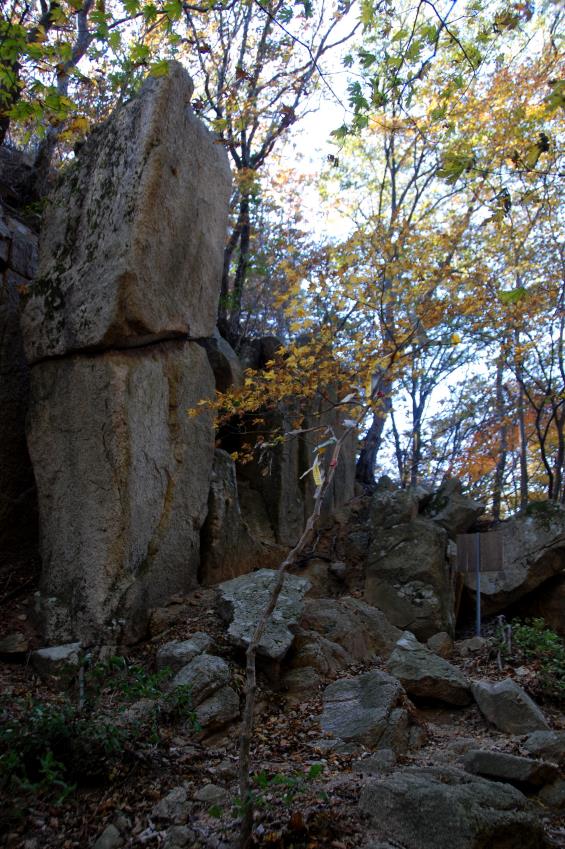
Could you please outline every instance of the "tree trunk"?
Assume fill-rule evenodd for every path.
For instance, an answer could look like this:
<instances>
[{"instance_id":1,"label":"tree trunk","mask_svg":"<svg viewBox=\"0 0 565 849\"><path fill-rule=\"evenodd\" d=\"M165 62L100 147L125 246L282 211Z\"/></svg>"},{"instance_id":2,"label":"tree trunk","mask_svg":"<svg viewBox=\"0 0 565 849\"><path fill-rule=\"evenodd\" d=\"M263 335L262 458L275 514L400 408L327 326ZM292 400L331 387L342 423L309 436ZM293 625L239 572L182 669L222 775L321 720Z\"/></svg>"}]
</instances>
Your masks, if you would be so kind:
<instances>
[{"instance_id":1,"label":"tree trunk","mask_svg":"<svg viewBox=\"0 0 565 849\"><path fill-rule=\"evenodd\" d=\"M356 467L356 480L364 485L371 486L375 484L375 478L374 473L378 452L382 443L382 437L387 418L392 406L392 401L390 393L392 387L387 379L382 381L384 396L382 403L382 409L373 414L373 419L364 441Z\"/></svg>"},{"instance_id":2,"label":"tree trunk","mask_svg":"<svg viewBox=\"0 0 565 849\"><path fill-rule=\"evenodd\" d=\"M501 517L501 503L503 482L507 456L507 427L505 416L503 386L503 366L500 362L497 366L496 381L496 415L499 432L499 448L494 477L492 499L492 507L493 517L496 522L499 522Z\"/></svg>"}]
</instances>

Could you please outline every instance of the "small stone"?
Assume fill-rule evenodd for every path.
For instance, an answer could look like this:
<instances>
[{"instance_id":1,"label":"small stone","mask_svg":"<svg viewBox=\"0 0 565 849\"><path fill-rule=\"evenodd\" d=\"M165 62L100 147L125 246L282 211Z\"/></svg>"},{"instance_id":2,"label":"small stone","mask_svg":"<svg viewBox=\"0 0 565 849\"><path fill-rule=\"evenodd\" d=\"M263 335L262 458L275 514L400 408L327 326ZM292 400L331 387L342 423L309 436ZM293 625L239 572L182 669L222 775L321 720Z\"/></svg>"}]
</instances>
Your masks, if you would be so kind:
<instances>
[{"instance_id":1,"label":"small stone","mask_svg":"<svg viewBox=\"0 0 565 849\"><path fill-rule=\"evenodd\" d=\"M29 645L27 638L22 633L15 632L0 639L0 654L9 656L12 655L24 654L28 651Z\"/></svg>"},{"instance_id":2,"label":"small stone","mask_svg":"<svg viewBox=\"0 0 565 849\"><path fill-rule=\"evenodd\" d=\"M392 769L396 763L397 759L393 750L389 749L382 749L369 757L361 759L353 763L352 767L353 771L365 775L376 775L386 771Z\"/></svg>"},{"instance_id":3,"label":"small stone","mask_svg":"<svg viewBox=\"0 0 565 849\"><path fill-rule=\"evenodd\" d=\"M553 782L559 775L558 768L553 764L546 762L495 751L473 750L466 753L463 760L464 767L467 772L493 780L504 781L513 785L524 792L535 790Z\"/></svg>"},{"instance_id":4,"label":"small stone","mask_svg":"<svg viewBox=\"0 0 565 849\"><path fill-rule=\"evenodd\" d=\"M185 823L190 813L191 806L187 799L187 789L181 785L172 790L153 807L151 815L157 819L167 820L177 824L181 824Z\"/></svg>"},{"instance_id":5,"label":"small stone","mask_svg":"<svg viewBox=\"0 0 565 849\"><path fill-rule=\"evenodd\" d=\"M487 641L481 637L476 636L468 639L457 641L454 645L459 654L464 657L468 656L470 654L478 653L487 645Z\"/></svg>"},{"instance_id":6,"label":"small stone","mask_svg":"<svg viewBox=\"0 0 565 849\"><path fill-rule=\"evenodd\" d=\"M228 799L228 795L226 789L214 784L207 784L194 794L194 799L208 805L223 805Z\"/></svg>"},{"instance_id":7,"label":"small stone","mask_svg":"<svg viewBox=\"0 0 565 849\"><path fill-rule=\"evenodd\" d=\"M156 665L158 670L169 668L174 672L178 671L197 656L207 651L212 647L213 642L211 637L207 634L203 632L197 632L191 636L188 640L182 641L172 641L165 644L158 649L156 656Z\"/></svg>"},{"instance_id":8,"label":"small stone","mask_svg":"<svg viewBox=\"0 0 565 849\"><path fill-rule=\"evenodd\" d=\"M459 706L470 704L472 700L469 682L459 669L431 650L417 641L412 633L404 631L387 663L389 672L398 679L411 697Z\"/></svg>"},{"instance_id":9,"label":"small stone","mask_svg":"<svg viewBox=\"0 0 565 849\"><path fill-rule=\"evenodd\" d=\"M559 811L565 810L565 779L559 778L552 783L543 788L538 794L536 798L542 801L546 806Z\"/></svg>"},{"instance_id":10,"label":"small stone","mask_svg":"<svg viewBox=\"0 0 565 849\"><path fill-rule=\"evenodd\" d=\"M63 671L66 667L77 667L79 664L79 658L81 646L81 642L76 642L63 645L40 649L33 652L31 656L31 662L34 669L41 675L56 675Z\"/></svg>"},{"instance_id":11,"label":"small stone","mask_svg":"<svg viewBox=\"0 0 565 849\"><path fill-rule=\"evenodd\" d=\"M207 731L216 730L238 718L240 714L240 710L239 697L232 687L228 686L224 686L219 689L197 707L196 712L196 717L199 724Z\"/></svg>"},{"instance_id":12,"label":"small stone","mask_svg":"<svg viewBox=\"0 0 565 849\"><path fill-rule=\"evenodd\" d=\"M329 568L329 572L337 579L341 581L345 580L347 572L347 567L346 563L339 561L335 561L330 563Z\"/></svg>"},{"instance_id":13,"label":"small stone","mask_svg":"<svg viewBox=\"0 0 565 849\"><path fill-rule=\"evenodd\" d=\"M176 674L171 684L172 688L180 686L189 686L191 690L193 705L197 706L201 704L218 690L228 684L230 680L230 671L228 663L221 658L202 653L196 657Z\"/></svg>"},{"instance_id":14,"label":"small stone","mask_svg":"<svg viewBox=\"0 0 565 849\"><path fill-rule=\"evenodd\" d=\"M447 632L440 632L427 639L427 647L443 658L449 658L453 653L453 649L454 645L453 640Z\"/></svg>"},{"instance_id":15,"label":"small stone","mask_svg":"<svg viewBox=\"0 0 565 849\"><path fill-rule=\"evenodd\" d=\"M162 849L182 849L193 845L196 838L196 834L193 830L186 826L172 826L167 830Z\"/></svg>"},{"instance_id":16,"label":"small stone","mask_svg":"<svg viewBox=\"0 0 565 849\"><path fill-rule=\"evenodd\" d=\"M94 843L93 849L115 849L123 845L123 841L118 830L114 825L111 824L106 827L102 833Z\"/></svg>"}]
</instances>

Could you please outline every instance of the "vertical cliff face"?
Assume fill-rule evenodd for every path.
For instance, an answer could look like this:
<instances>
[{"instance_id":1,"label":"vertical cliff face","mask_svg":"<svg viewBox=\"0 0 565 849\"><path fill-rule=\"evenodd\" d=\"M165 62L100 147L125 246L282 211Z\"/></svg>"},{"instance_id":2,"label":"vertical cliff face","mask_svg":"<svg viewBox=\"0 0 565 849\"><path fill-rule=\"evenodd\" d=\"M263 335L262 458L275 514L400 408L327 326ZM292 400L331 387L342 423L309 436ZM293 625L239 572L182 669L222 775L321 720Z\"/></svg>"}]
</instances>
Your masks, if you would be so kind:
<instances>
[{"instance_id":1,"label":"vertical cliff face","mask_svg":"<svg viewBox=\"0 0 565 849\"><path fill-rule=\"evenodd\" d=\"M32 373L28 437L39 497L42 572L41 603L45 636L49 642L80 639L87 643L113 639L136 639L143 631L148 609L196 585L200 553L200 529L206 517L214 450L213 422L208 414L189 419L185 411L214 392L214 377L204 350L194 340L214 334L231 183L227 156L190 109L192 83L180 65L172 63L168 77L147 80L140 93L95 131L62 176L49 201L41 233L39 269L21 320L25 346Z\"/></svg>"},{"instance_id":2,"label":"vertical cliff face","mask_svg":"<svg viewBox=\"0 0 565 849\"><path fill-rule=\"evenodd\" d=\"M37 234L19 219L14 211L0 203L0 502L0 561L17 545L35 539L37 522L34 479L25 439L25 419L29 396L29 369L25 359L19 321L21 297L28 288L35 273L37 261ZM2 159L0 166L5 169L6 162ZM0 184L0 191L6 187Z\"/></svg>"}]
</instances>

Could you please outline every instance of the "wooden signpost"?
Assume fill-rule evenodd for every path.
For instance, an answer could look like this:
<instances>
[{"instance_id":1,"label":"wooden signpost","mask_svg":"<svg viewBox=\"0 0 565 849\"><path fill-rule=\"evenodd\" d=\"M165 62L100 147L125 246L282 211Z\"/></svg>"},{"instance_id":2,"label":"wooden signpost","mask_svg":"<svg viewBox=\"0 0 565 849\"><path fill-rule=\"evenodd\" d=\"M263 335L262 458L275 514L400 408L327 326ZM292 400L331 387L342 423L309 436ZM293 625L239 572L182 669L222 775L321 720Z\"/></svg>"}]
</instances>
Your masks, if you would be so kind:
<instances>
[{"instance_id":1,"label":"wooden signpost","mask_svg":"<svg viewBox=\"0 0 565 849\"><path fill-rule=\"evenodd\" d=\"M502 571L504 566L504 557L503 536L501 532L490 532L457 535L457 560L456 571L466 573L474 573L476 578L476 635L481 637L481 582L480 578L481 572L489 572Z\"/></svg>"}]
</instances>

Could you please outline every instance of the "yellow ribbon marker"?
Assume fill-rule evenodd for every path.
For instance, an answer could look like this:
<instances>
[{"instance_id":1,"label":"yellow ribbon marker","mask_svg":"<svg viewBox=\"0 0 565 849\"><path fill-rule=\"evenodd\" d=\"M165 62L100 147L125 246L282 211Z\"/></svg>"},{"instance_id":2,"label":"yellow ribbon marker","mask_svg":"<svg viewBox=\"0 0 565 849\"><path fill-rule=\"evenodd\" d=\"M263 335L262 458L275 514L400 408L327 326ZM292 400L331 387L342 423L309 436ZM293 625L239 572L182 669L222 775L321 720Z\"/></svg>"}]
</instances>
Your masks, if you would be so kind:
<instances>
[{"instance_id":1,"label":"yellow ribbon marker","mask_svg":"<svg viewBox=\"0 0 565 849\"><path fill-rule=\"evenodd\" d=\"M312 469L313 476L316 487L320 487L322 485L323 481L322 471L319 464L318 458L316 456Z\"/></svg>"}]
</instances>

